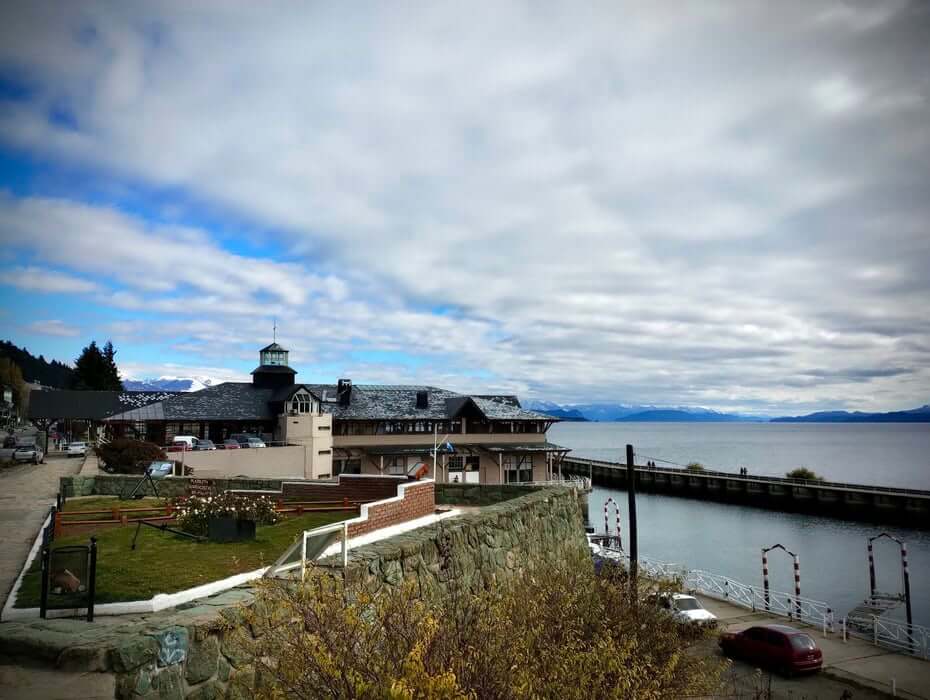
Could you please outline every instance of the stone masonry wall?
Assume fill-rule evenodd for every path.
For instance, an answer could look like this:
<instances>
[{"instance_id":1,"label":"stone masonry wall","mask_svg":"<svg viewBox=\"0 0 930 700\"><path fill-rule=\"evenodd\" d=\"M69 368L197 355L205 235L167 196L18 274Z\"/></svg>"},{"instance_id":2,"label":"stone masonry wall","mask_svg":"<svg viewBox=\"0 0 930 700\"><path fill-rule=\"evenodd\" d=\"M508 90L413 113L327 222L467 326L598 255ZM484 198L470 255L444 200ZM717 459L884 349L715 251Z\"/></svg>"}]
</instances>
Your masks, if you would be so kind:
<instances>
[{"instance_id":1,"label":"stone masonry wall","mask_svg":"<svg viewBox=\"0 0 930 700\"><path fill-rule=\"evenodd\" d=\"M349 525L348 530L349 537L356 537L373 531L433 514L435 510L435 485L433 481L407 486L403 492L402 500L368 505L367 511L367 520L363 522Z\"/></svg>"},{"instance_id":2,"label":"stone masonry wall","mask_svg":"<svg viewBox=\"0 0 930 700\"><path fill-rule=\"evenodd\" d=\"M78 673L99 672L115 675L116 698L162 698L196 700L251 697L256 675L247 652L249 640L263 633L243 621L241 606L252 604L252 591L245 586L174 610L129 619L103 618L91 624L78 620L50 620L0 624L0 655ZM399 585L405 580L413 581L422 596L444 592L453 580L471 588L489 585L503 578L545 571L556 561L587 554L581 511L581 496L569 489L554 488L536 491L351 551L345 575L348 581L363 581L376 588Z\"/></svg>"}]
</instances>

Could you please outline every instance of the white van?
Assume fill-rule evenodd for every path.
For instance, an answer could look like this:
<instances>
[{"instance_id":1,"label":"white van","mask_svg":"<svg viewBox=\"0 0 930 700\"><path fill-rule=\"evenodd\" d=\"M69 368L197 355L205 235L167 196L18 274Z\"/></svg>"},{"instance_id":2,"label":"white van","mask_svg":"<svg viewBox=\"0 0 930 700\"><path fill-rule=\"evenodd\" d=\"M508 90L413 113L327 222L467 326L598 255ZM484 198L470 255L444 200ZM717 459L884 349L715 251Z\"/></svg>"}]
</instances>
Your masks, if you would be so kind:
<instances>
[{"instance_id":1,"label":"white van","mask_svg":"<svg viewBox=\"0 0 930 700\"><path fill-rule=\"evenodd\" d=\"M185 451L190 450L194 450L197 446L200 440L194 436L190 436L178 435L173 438L173 444L176 445L180 442L183 442L188 446L184 447Z\"/></svg>"}]
</instances>

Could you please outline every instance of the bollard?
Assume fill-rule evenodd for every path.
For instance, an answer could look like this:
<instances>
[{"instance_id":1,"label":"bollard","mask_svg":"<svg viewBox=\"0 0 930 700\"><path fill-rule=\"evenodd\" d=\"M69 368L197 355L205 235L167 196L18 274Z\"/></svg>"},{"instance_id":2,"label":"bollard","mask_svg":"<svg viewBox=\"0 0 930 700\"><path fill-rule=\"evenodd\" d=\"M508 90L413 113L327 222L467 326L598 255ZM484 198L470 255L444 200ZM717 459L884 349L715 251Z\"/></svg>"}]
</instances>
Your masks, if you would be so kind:
<instances>
[{"instance_id":1,"label":"bollard","mask_svg":"<svg viewBox=\"0 0 930 700\"><path fill-rule=\"evenodd\" d=\"M878 621L876 616L872 616L873 622L873 641L874 645L878 646Z\"/></svg>"},{"instance_id":2,"label":"bollard","mask_svg":"<svg viewBox=\"0 0 930 700\"><path fill-rule=\"evenodd\" d=\"M847 625L845 617L841 619L842 636L843 642L846 643L847 641Z\"/></svg>"},{"instance_id":3,"label":"bollard","mask_svg":"<svg viewBox=\"0 0 930 700\"><path fill-rule=\"evenodd\" d=\"M896 679L892 677L891 682L892 692L892 696L897 696L896 687Z\"/></svg>"}]
</instances>

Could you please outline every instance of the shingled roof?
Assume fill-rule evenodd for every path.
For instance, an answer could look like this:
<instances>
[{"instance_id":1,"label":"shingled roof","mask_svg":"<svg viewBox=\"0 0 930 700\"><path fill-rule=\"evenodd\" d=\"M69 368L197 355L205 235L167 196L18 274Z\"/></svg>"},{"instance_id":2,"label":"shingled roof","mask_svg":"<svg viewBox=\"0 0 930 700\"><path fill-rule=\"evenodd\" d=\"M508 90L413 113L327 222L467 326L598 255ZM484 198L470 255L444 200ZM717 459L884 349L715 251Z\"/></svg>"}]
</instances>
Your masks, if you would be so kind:
<instances>
[{"instance_id":1,"label":"shingled roof","mask_svg":"<svg viewBox=\"0 0 930 700\"><path fill-rule=\"evenodd\" d=\"M31 391L28 414L30 419L50 419L100 420L114 414L134 409L165 400L177 394L177 392L160 391L156 392L63 390L52 391Z\"/></svg>"},{"instance_id":2,"label":"shingled roof","mask_svg":"<svg viewBox=\"0 0 930 700\"><path fill-rule=\"evenodd\" d=\"M349 406L343 406L333 401L324 401L322 410L333 415L335 419L350 420L405 420L409 419L440 420L455 417L460 409L471 400L488 419L499 420L552 420L552 417L522 408L516 396L500 395L466 395L435 387L419 385L353 385ZM305 385L319 398L336 399L336 385L322 385ZM421 391L427 392L428 408L417 409L416 395Z\"/></svg>"},{"instance_id":3,"label":"shingled roof","mask_svg":"<svg viewBox=\"0 0 930 700\"><path fill-rule=\"evenodd\" d=\"M550 416L522 409L516 396L498 395L465 395L434 387L411 385L353 385L349 406L343 406L335 401L337 386L333 384L307 384L277 389L259 388L250 383L225 382L196 392L176 394L157 405L137 408L109 416L112 421L162 420L175 421L248 420L273 420L280 409L275 405L286 399L301 386L305 387L322 402L322 410L339 420L443 420L456 417L465 406L473 404L490 420L554 420ZM428 408L418 409L416 398L419 391L427 392Z\"/></svg>"}]
</instances>

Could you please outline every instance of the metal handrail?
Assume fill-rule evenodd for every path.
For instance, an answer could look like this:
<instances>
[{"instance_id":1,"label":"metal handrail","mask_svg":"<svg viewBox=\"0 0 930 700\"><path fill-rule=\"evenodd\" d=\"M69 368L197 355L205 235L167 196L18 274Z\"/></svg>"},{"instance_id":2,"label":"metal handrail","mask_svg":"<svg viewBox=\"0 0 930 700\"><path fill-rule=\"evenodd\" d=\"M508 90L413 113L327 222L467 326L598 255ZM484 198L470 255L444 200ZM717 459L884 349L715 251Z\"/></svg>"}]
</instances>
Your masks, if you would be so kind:
<instances>
[{"instance_id":1,"label":"metal handrail","mask_svg":"<svg viewBox=\"0 0 930 700\"><path fill-rule=\"evenodd\" d=\"M679 564L664 562L646 557L638 557L640 569L647 576L658 578L681 578L686 589L741 606L754 611L762 611L815 625L826 631L834 631L834 611L827 602L796 596L792 593L769 591L767 596L761 587L752 586L726 576L698 569L689 569ZM600 545L615 558L629 559L628 555L617 549Z\"/></svg>"},{"instance_id":2,"label":"metal handrail","mask_svg":"<svg viewBox=\"0 0 930 700\"><path fill-rule=\"evenodd\" d=\"M707 470L695 471L684 468L658 467L648 467L644 465L635 465L636 471L685 475L695 477L722 477L735 481L762 482L818 488L829 488L851 490L869 491L883 493L909 495L930 498L930 491L926 490L892 487L877 486L861 484L757 475L746 476L723 471ZM575 457L567 457L563 462L563 467L568 463L583 465L603 466L608 468L627 470L627 465L616 462Z\"/></svg>"},{"instance_id":3,"label":"metal handrail","mask_svg":"<svg viewBox=\"0 0 930 700\"><path fill-rule=\"evenodd\" d=\"M843 619L844 637L847 635L869 640L875 645L901 651L922 658L930 660L930 628L918 625L903 623L895 620L885 619L874 616L865 616L848 617Z\"/></svg>"}]
</instances>

